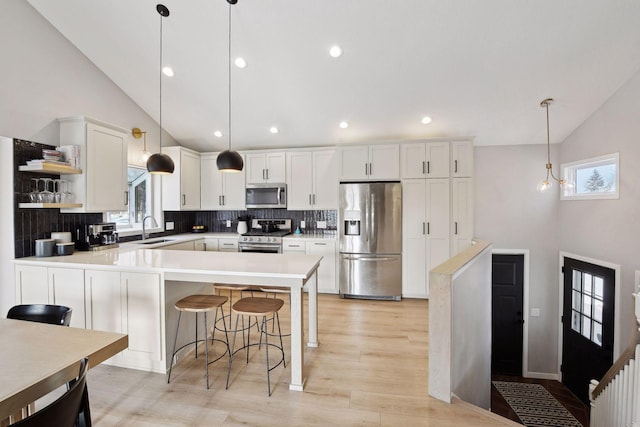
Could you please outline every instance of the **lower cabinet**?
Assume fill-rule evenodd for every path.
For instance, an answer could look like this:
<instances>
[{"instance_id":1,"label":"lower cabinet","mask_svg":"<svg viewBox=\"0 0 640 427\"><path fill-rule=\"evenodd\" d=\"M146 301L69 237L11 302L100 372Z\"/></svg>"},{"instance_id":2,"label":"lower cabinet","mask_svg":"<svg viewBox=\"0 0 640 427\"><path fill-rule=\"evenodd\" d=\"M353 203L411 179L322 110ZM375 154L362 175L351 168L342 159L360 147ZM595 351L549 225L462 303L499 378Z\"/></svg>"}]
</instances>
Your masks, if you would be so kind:
<instances>
[{"instance_id":1,"label":"lower cabinet","mask_svg":"<svg viewBox=\"0 0 640 427\"><path fill-rule=\"evenodd\" d=\"M290 254L300 253L310 255L318 255L323 257L317 272L318 280L318 292L323 293L331 293L336 294L339 292L336 276L337 268L336 241L331 239L284 239L283 244L283 253L292 253Z\"/></svg>"},{"instance_id":2,"label":"lower cabinet","mask_svg":"<svg viewBox=\"0 0 640 427\"><path fill-rule=\"evenodd\" d=\"M141 369L164 373L166 369L164 346L164 287L161 275L157 273L141 273L73 268L51 268L35 266L17 265L15 269L16 304L55 304L69 306L73 309L70 326L82 328L127 334L129 343L128 348L110 359L106 363L123 367Z\"/></svg>"}]
</instances>

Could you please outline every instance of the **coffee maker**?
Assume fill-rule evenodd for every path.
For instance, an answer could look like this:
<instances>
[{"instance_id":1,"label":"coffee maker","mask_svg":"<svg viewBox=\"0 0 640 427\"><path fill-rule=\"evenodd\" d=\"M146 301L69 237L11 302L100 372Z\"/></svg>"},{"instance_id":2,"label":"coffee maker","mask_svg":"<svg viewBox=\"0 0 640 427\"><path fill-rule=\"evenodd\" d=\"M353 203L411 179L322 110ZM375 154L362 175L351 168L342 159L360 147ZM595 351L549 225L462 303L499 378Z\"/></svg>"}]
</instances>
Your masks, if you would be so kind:
<instances>
[{"instance_id":1,"label":"coffee maker","mask_svg":"<svg viewBox=\"0 0 640 427\"><path fill-rule=\"evenodd\" d=\"M116 224L112 222L110 223L106 223L92 224L77 228L76 233L76 241L75 243L76 249L85 251L107 249L118 247L118 234L116 230Z\"/></svg>"}]
</instances>

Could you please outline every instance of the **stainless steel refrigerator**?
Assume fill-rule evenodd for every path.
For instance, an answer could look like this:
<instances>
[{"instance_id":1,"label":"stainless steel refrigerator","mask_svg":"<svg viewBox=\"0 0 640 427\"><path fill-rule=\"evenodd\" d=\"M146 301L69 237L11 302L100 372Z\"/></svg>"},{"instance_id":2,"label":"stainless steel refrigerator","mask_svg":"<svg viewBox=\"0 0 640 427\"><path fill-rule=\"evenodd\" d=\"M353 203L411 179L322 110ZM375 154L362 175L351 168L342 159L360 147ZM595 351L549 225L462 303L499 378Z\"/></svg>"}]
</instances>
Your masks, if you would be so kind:
<instances>
[{"instance_id":1,"label":"stainless steel refrigerator","mask_svg":"<svg viewBox=\"0 0 640 427\"><path fill-rule=\"evenodd\" d=\"M341 183L339 187L339 206L338 219L339 223L340 263L339 285L341 297L400 300L402 285L402 191L400 182L359 182L357 183Z\"/></svg>"}]
</instances>

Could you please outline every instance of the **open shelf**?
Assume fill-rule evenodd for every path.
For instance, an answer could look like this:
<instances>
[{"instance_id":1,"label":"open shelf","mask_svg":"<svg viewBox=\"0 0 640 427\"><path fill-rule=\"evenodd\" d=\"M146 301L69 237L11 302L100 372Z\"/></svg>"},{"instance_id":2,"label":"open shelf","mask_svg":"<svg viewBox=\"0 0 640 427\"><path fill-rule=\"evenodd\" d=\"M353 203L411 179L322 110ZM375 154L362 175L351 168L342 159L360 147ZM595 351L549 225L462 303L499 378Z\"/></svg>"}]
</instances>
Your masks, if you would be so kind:
<instances>
[{"instance_id":1,"label":"open shelf","mask_svg":"<svg viewBox=\"0 0 640 427\"><path fill-rule=\"evenodd\" d=\"M79 169L73 168L69 166L59 165L48 163L44 163L39 165L25 165L19 166L19 171L26 172L42 173L51 174L81 174L83 170Z\"/></svg>"},{"instance_id":2,"label":"open shelf","mask_svg":"<svg viewBox=\"0 0 640 427\"><path fill-rule=\"evenodd\" d=\"M19 203L19 208L81 208L83 204L79 203Z\"/></svg>"}]
</instances>

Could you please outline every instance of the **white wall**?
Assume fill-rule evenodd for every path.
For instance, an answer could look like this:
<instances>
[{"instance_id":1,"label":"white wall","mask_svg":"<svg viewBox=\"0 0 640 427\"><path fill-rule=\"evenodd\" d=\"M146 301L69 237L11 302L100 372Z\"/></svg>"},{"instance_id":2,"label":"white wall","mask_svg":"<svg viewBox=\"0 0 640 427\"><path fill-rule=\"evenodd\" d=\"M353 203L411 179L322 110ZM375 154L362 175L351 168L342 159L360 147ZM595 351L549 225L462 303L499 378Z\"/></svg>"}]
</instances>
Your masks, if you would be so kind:
<instances>
[{"instance_id":1,"label":"white wall","mask_svg":"<svg viewBox=\"0 0 640 427\"><path fill-rule=\"evenodd\" d=\"M475 217L474 222L475 237L491 241L495 249L528 249L530 253L530 308L541 308L541 316L528 319L524 326L529 331L528 354L529 365L528 370L530 375L557 373L557 352L558 248L558 193L557 186L547 193L541 194L536 191L536 184L545 177L547 158L546 145L522 145L518 146L483 146L474 148ZM557 158L557 146L552 146L552 161Z\"/></svg>"},{"instance_id":2,"label":"white wall","mask_svg":"<svg viewBox=\"0 0 640 427\"><path fill-rule=\"evenodd\" d=\"M618 349L627 347L634 322L632 298L634 271L640 269L640 74L639 72L561 144L560 153L563 162L570 162L614 152L620 152L620 200L564 201L560 201L559 215L561 226L559 230L559 249L568 252L621 265L621 342L617 344Z\"/></svg>"},{"instance_id":3,"label":"white wall","mask_svg":"<svg viewBox=\"0 0 640 427\"><path fill-rule=\"evenodd\" d=\"M115 124L128 129L139 127L147 132L147 146L149 151L157 152L159 148L159 135L158 124L142 110L111 81L61 35L24 0L2 0L0 10L0 91L0 136L23 139L55 145L59 143L59 131L56 118L83 115ZM1 203L0 208L0 281L0 316L7 312L5 308L14 304L11 260L13 257L13 211L10 203ZM11 140L0 138L0 161L4 166L0 182L0 196L4 201L13 200L12 169L13 156L7 147L12 147ZM142 140L130 139L129 163L141 163ZM176 145L175 140L165 132L163 136L164 145ZM122 64L124 68L133 64Z\"/></svg>"}]
</instances>

